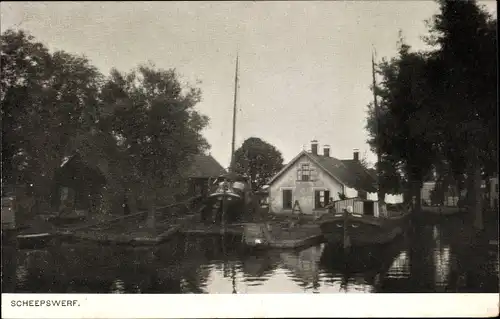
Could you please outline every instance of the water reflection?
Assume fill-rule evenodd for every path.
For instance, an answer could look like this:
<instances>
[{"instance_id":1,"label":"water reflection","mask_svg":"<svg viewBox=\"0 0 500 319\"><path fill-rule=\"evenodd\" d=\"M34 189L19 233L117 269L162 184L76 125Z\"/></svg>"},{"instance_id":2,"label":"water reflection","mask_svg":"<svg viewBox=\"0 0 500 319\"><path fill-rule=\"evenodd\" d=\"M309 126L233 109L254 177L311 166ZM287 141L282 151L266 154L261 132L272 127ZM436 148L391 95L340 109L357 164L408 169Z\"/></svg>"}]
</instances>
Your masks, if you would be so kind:
<instances>
[{"instance_id":1,"label":"water reflection","mask_svg":"<svg viewBox=\"0 0 500 319\"><path fill-rule=\"evenodd\" d=\"M456 238L461 238L456 226L430 225L397 240L393 244L356 251L348 258L341 256L335 249L324 244L299 251L247 251L242 249L240 239L233 237L179 237L174 241L154 249L148 248L137 249L75 244L64 244L44 250L17 250L5 245L2 250L2 287L5 292L100 293L363 293L386 292L498 292L498 250L491 247L471 247Z\"/></svg>"},{"instance_id":2,"label":"water reflection","mask_svg":"<svg viewBox=\"0 0 500 319\"><path fill-rule=\"evenodd\" d=\"M125 293L125 285L123 281L119 279L115 279L112 284L111 289L110 289L112 293Z\"/></svg>"},{"instance_id":3,"label":"water reflection","mask_svg":"<svg viewBox=\"0 0 500 319\"><path fill-rule=\"evenodd\" d=\"M408 278L410 275L410 261L408 252L406 250L402 251L401 251L393 261L387 272L386 277L388 278L397 279L401 279Z\"/></svg>"}]
</instances>

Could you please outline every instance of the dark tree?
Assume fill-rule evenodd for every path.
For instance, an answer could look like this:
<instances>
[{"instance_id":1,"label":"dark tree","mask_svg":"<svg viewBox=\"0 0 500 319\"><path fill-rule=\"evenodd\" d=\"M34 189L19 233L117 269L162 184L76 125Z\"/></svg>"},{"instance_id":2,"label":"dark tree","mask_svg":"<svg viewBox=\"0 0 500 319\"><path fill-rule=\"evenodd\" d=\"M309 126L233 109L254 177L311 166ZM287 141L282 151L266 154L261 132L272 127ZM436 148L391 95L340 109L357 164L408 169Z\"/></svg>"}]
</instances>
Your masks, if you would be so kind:
<instances>
[{"instance_id":1,"label":"dark tree","mask_svg":"<svg viewBox=\"0 0 500 319\"><path fill-rule=\"evenodd\" d=\"M407 187L411 188L410 194L417 197L417 206L420 202L420 189L424 179L431 169L435 153L433 141L433 121L429 120L426 106L430 97L426 95L428 84L425 74L427 66L425 56L419 53L410 52L410 47L401 40L399 44L399 55L389 61L383 60L378 67L378 73L382 76L382 81L375 89L377 94L380 98L379 118L377 119L373 107L369 106L367 128L370 138L368 142L375 151L378 147L382 153L383 163L377 163L381 169L381 185L387 192L392 193L401 189L401 176L405 176Z\"/></svg>"},{"instance_id":2,"label":"dark tree","mask_svg":"<svg viewBox=\"0 0 500 319\"><path fill-rule=\"evenodd\" d=\"M208 124L208 118L198 113L194 108L201 98L199 89L182 86L175 71L158 69L143 65L136 70L125 75L113 70L109 79L103 89L102 98L108 113L103 120L103 126L111 131L127 161L126 166L130 168L127 177L129 184L134 184L139 196L149 206L149 226L154 228L156 207L159 202L172 202L177 194L184 189L184 173L190 164L193 156L204 151L210 146L201 134L202 129Z\"/></svg>"},{"instance_id":3,"label":"dark tree","mask_svg":"<svg viewBox=\"0 0 500 319\"><path fill-rule=\"evenodd\" d=\"M469 207L475 218L474 226L478 229L483 229L480 185L483 173L490 176L496 171L497 157L497 134L498 126L497 91L498 87L497 72L497 46L496 21L474 1L451 1L439 0L440 11L432 20L428 42L435 48L431 56L434 71L428 73L437 94L433 94L436 98L435 107L442 125L438 131L442 138L438 142L457 175L459 171L466 173L469 181L468 186Z\"/></svg>"},{"instance_id":4,"label":"dark tree","mask_svg":"<svg viewBox=\"0 0 500 319\"><path fill-rule=\"evenodd\" d=\"M8 30L1 35L1 70L2 138L2 179L9 183L20 185L32 185L32 192L36 200L36 211L44 210L49 199L51 186L55 171L59 167L64 156L70 152L78 136L90 132L96 121L100 82L102 77L95 67L84 57L72 55L61 51L51 54L46 47L24 32Z\"/></svg>"},{"instance_id":5,"label":"dark tree","mask_svg":"<svg viewBox=\"0 0 500 319\"><path fill-rule=\"evenodd\" d=\"M256 190L266 184L283 166L283 158L281 153L272 145L259 138L252 137L245 140L241 147L235 151L235 170L239 173L245 174L251 178L253 190Z\"/></svg>"}]
</instances>

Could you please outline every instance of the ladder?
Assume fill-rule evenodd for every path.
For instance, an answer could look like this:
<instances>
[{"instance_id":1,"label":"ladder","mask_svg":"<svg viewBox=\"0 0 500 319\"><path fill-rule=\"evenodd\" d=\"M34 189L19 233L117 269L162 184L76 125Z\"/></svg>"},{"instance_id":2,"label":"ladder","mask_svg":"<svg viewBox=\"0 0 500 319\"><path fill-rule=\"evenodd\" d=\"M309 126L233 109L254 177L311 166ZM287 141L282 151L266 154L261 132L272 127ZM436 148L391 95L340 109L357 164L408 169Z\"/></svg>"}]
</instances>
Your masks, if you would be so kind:
<instances>
[{"instance_id":1,"label":"ladder","mask_svg":"<svg viewBox=\"0 0 500 319\"><path fill-rule=\"evenodd\" d=\"M299 203L298 200L295 200L295 202L292 209L292 213L295 213L297 210L300 214L304 213L302 211Z\"/></svg>"}]
</instances>

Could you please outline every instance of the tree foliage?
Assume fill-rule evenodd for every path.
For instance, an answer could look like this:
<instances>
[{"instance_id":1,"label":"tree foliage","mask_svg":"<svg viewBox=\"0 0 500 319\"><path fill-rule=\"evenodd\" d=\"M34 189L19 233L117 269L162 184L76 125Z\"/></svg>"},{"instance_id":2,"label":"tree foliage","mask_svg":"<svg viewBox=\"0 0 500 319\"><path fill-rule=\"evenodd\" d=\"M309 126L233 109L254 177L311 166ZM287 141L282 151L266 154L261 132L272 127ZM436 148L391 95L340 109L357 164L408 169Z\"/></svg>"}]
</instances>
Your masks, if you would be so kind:
<instances>
[{"instance_id":1,"label":"tree foliage","mask_svg":"<svg viewBox=\"0 0 500 319\"><path fill-rule=\"evenodd\" d=\"M46 47L22 31L16 32L8 30L1 37L1 66L2 70L1 91L2 115L2 175L6 182L28 183L33 186L39 200L47 199L54 173L64 157L72 147L77 136L91 129L95 121L101 75L93 65L84 57L77 56L61 51L49 53Z\"/></svg>"},{"instance_id":2,"label":"tree foliage","mask_svg":"<svg viewBox=\"0 0 500 319\"><path fill-rule=\"evenodd\" d=\"M201 98L200 91L194 88L183 88L174 70L165 70L157 69L152 66L142 65L136 70L126 74L113 70L110 77L103 87L102 96L105 108L109 114L103 118L102 126L111 131L124 156L130 169L129 181L139 187L141 197L146 201L152 211L159 200L169 200L162 195L172 196L176 194L175 190L181 189L182 174L188 167L194 155L199 154L208 149L209 145L201 133L202 129L208 124L208 118L198 113L194 108Z\"/></svg>"},{"instance_id":3,"label":"tree foliage","mask_svg":"<svg viewBox=\"0 0 500 319\"><path fill-rule=\"evenodd\" d=\"M462 170L469 178L468 189L469 207L475 216L475 226L482 229L481 184L482 172L488 177L495 173L497 161L497 132L498 128L497 105L497 46L496 21L474 1L460 2L439 0L440 11L432 20L428 42L436 47L431 56L431 60L436 71L429 75L440 95L436 94L437 108L443 122L439 132L443 138L440 142L446 157L455 170Z\"/></svg>"},{"instance_id":4,"label":"tree foliage","mask_svg":"<svg viewBox=\"0 0 500 319\"><path fill-rule=\"evenodd\" d=\"M245 140L240 148L235 151L235 170L239 173L245 174L251 178L252 186L255 190L266 184L283 166L283 158L281 152L274 146L256 137L252 137Z\"/></svg>"},{"instance_id":5,"label":"tree foliage","mask_svg":"<svg viewBox=\"0 0 500 319\"><path fill-rule=\"evenodd\" d=\"M86 58L61 51L51 53L47 48L25 32L9 30L1 34L1 68L0 95L2 106L2 183L34 185L34 197L39 201L47 200L50 195L54 174L64 158L77 152L93 157L96 163L104 159L117 179L113 183L122 184L122 189L133 188L153 207L161 198L172 196L174 187L180 188L185 169L194 155L205 150L210 146L200 133L208 123L208 119L193 108L201 100L201 93L198 89L183 85L175 71L158 69L150 65L142 65L127 74L114 69L108 77L103 76Z\"/></svg>"},{"instance_id":6,"label":"tree foliage","mask_svg":"<svg viewBox=\"0 0 500 319\"><path fill-rule=\"evenodd\" d=\"M367 127L369 138L368 142L374 150L379 149L382 155L383 161L376 164L380 167L381 179L380 187L389 193L393 193L401 189L401 174L409 185L413 184L421 185L425 176L429 173L433 162L435 149L430 135L432 131L432 121L425 120L428 116L425 109L429 102L429 98L426 94L428 83L425 77L426 67L426 61L423 54L411 52L410 47L401 39L399 45L398 56L389 60L384 60L378 66L378 73L382 76L382 81L375 89L379 98L379 106L378 119L373 106L369 105Z\"/></svg>"},{"instance_id":7,"label":"tree foliage","mask_svg":"<svg viewBox=\"0 0 500 319\"><path fill-rule=\"evenodd\" d=\"M429 52L411 52L409 45L400 40L397 58L389 60L384 59L377 67L383 81L374 89L381 100L381 111L377 120L373 108L369 107L367 125L369 143L373 149L380 148L385 157L389 159L392 166L401 168L408 186L418 185L412 189L418 198L421 183L432 175L445 185L455 181L461 189L465 175L469 178L468 189L476 216L476 226L481 228L480 178L496 174L497 152L497 75L497 49L496 20L474 1L461 1L439 0L439 12L431 19L427 42L434 48Z\"/></svg>"}]
</instances>

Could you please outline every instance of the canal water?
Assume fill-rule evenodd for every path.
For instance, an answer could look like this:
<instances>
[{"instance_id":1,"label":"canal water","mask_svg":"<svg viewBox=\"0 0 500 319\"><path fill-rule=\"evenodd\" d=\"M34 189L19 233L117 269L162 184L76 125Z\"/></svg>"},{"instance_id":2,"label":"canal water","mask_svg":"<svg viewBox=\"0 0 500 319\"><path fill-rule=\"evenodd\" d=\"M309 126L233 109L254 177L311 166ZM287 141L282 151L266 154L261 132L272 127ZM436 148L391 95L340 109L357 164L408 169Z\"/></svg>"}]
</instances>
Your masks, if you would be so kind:
<instances>
[{"instance_id":1,"label":"canal water","mask_svg":"<svg viewBox=\"0 0 500 319\"><path fill-rule=\"evenodd\" d=\"M331 293L426 292L499 292L499 264L498 247L487 243L471 246L463 237L463 226L459 220L421 226L417 231L399 238L389 245L371 250L354 252L349 261L324 244L297 251L274 250L266 251L245 251L237 237L205 236L181 236L157 248L131 248L79 243L62 243L43 250L19 250L7 245L2 246L2 292L39 293Z\"/></svg>"}]
</instances>

